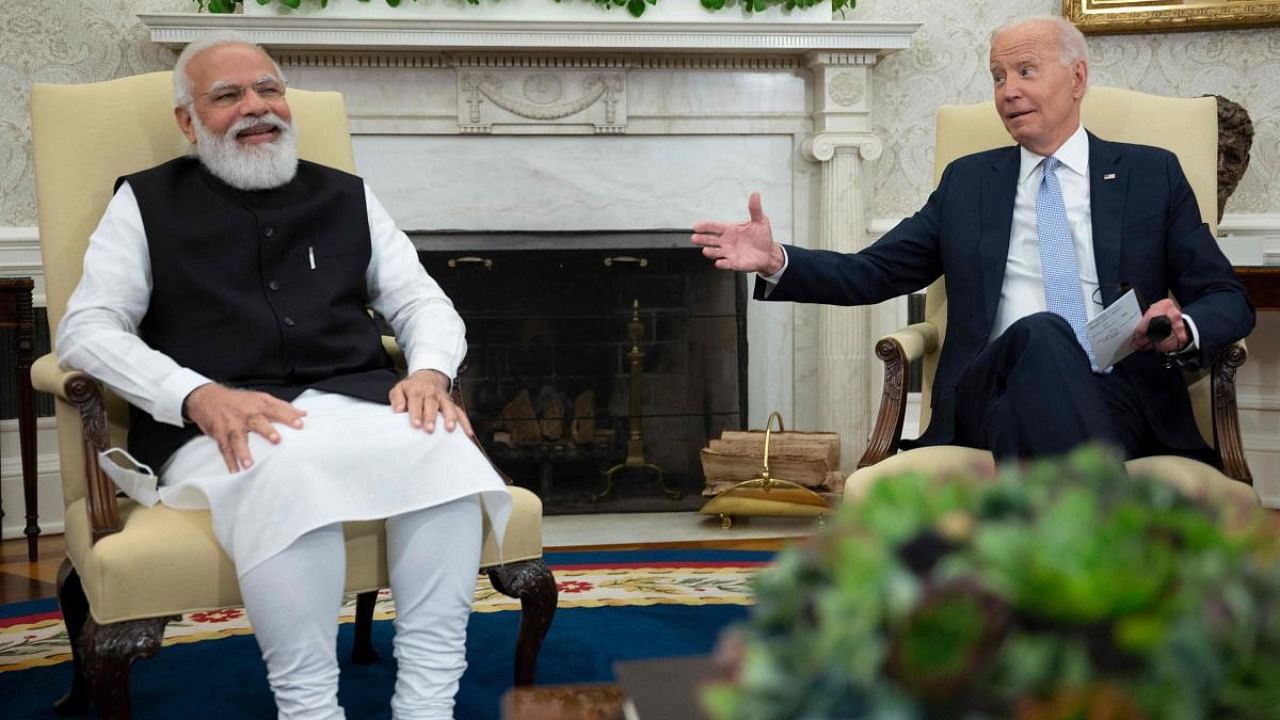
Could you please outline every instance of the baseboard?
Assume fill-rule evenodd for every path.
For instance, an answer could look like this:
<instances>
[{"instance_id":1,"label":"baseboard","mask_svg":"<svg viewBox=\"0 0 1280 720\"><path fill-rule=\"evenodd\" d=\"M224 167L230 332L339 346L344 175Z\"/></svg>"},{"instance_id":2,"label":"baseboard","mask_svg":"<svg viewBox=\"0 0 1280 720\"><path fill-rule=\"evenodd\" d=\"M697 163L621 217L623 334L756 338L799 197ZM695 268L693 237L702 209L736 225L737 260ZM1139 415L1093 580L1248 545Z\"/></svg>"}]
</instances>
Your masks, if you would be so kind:
<instances>
[{"instance_id":1,"label":"baseboard","mask_svg":"<svg viewBox=\"0 0 1280 720\"><path fill-rule=\"evenodd\" d=\"M56 423L53 417L37 418L37 457L36 461L37 483L38 522L43 534L62 533L64 525L59 456L57 452ZM7 539L23 537L26 510L19 449L18 425L16 420L2 420L0 424L0 500L3 504L5 514L0 524L0 537Z\"/></svg>"}]
</instances>

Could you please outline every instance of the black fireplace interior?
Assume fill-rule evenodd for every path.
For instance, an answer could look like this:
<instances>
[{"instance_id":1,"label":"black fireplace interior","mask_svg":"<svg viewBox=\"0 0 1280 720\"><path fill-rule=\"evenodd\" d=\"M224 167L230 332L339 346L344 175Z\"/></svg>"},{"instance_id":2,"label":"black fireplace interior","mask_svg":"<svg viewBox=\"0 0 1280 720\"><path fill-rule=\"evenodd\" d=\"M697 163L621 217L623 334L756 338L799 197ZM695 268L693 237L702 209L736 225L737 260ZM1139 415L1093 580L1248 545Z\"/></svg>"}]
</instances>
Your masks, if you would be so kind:
<instances>
[{"instance_id":1,"label":"black fireplace interior","mask_svg":"<svg viewBox=\"0 0 1280 720\"><path fill-rule=\"evenodd\" d=\"M547 514L692 509L703 504L699 450L723 430L743 428L746 411L745 293L741 274L716 271L693 247L598 249L548 246L547 237L509 238L506 247L534 247L538 249L433 250L433 237L415 237L423 264L450 297L466 322L469 348L461 378L464 400L477 433L490 458L517 483L540 494Z\"/></svg>"}]
</instances>

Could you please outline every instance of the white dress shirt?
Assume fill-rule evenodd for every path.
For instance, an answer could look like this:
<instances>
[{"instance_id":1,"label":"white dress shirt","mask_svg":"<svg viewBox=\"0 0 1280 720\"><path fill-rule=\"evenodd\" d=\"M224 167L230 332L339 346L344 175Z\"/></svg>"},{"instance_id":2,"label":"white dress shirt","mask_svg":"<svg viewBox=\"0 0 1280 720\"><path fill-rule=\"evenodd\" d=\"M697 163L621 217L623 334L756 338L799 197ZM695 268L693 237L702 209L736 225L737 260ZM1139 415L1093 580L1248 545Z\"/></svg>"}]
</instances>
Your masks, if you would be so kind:
<instances>
[{"instance_id":1,"label":"white dress shirt","mask_svg":"<svg viewBox=\"0 0 1280 720\"><path fill-rule=\"evenodd\" d=\"M161 423L182 426L182 404L189 392L212 380L149 347L136 333L150 303L152 280L147 241L136 197L127 182L118 189L88 244L81 281L69 300L66 314L58 328L56 344L62 366L81 370L98 379ZM438 284L425 273L412 243L365 185L365 196L373 251L365 274L370 306L387 320L406 355L409 372L434 368L452 379L466 352L465 325Z\"/></svg>"},{"instance_id":2,"label":"white dress shirt","mask_svg":"<svg viewBox=\"0 0 1280 720\"><path fill-rule=\"evenodd\" d=\"M991 337L996 338L1022 317L1046 310L1036 211L1036 199L1043 176L1043 158L1022 147L1020 151L1020 166L1015 196L1007 262ZM1087 319L1092 320L1102 308L1093 244L1090 199L1088 134L1080 127L1052 154L1060 161L1056 173L1060 183L1069 227L1074 243Z\"/></svg>"}]
</instances>

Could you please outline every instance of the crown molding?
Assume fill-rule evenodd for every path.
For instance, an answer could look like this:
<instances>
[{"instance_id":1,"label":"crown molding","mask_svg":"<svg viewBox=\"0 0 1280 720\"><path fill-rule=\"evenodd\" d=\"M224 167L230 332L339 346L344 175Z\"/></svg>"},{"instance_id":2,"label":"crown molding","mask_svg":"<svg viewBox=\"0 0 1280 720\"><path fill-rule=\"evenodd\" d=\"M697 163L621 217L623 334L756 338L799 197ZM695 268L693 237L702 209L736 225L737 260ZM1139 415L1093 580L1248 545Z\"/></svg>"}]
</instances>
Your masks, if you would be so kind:
<instances>
[{"instance_id":1,"label":"crown molding","mask_svg":"<svg viewBox=\"0 0 1280 720\"><path fill-rule=\"evenodd\" d=\"M328 17L287 17L248 15L220 15L188 12L180 13L142 13L137 16L149 28L151 41L175 49L213 32L230 30L271 50L445 52L462 50L560 52L570 51L652 53L752 53L801 55L815 51L873 53L878 57L907 48L920 23L836 21L820 23L664 22L625 21L621 22L564 21L384 19Z\"/></svg>"}]
</instances>

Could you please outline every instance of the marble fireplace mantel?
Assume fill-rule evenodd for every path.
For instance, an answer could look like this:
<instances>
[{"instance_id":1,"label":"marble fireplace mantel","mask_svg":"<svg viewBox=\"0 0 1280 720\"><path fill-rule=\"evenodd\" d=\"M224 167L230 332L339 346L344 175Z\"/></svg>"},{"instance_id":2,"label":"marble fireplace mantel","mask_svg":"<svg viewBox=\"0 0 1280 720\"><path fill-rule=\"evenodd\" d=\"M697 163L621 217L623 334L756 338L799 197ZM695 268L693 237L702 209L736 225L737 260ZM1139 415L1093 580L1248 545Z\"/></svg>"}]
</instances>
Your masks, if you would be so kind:
<instances>
[{"instance_id":1,"label":"marble fireplace mantel","mask_svg":"<svg viewBox=\"0 0 1280 720\"><path fill-rule=\"evenodd\" d=\"M731 22L647 22L638 20L604 21L439 20L404 17L392 19L312 16L220 15L197 13L156 13L137 16L151 29L151 41L176 49L208 33L229 29L273 50L443 51L466 50L563 51L619 51L643 53L708 52L791 54L819 51L872 53L880 55L909 47L910 36L921 24L904 22L850 22L840 21L805 23Z\"/></svg>"},{"instance_id":2,"label":"marble fireplace mantel","mask_svg":"<svg viewBox=\"0 0 1280 720\"><path fill-rule=\"evenodd\" d=\"M882 56L907 47L918 23L809 22L799 23L715 22L432 20L171 13L140 15L155 42L174 48L227 28L270 49L296 88L341 90L346 98L358 168L399 224L416 236L489 237L501 231L599 233L601 238L642 231L670 239L700 219L745 218L747 194L759 189L779 241L849 253L866 246L871 174L865 164L879 157L882 145L872 126L872 68ZM832 430L843 435L843 465L851 470L863 450L879 395L880 371L873 349L874 338L897 325L890 311L751 302L748 306L748 401L750 426L762 428L771 409L783 412L788 428Z\"/></svg>"}]
</instances>

